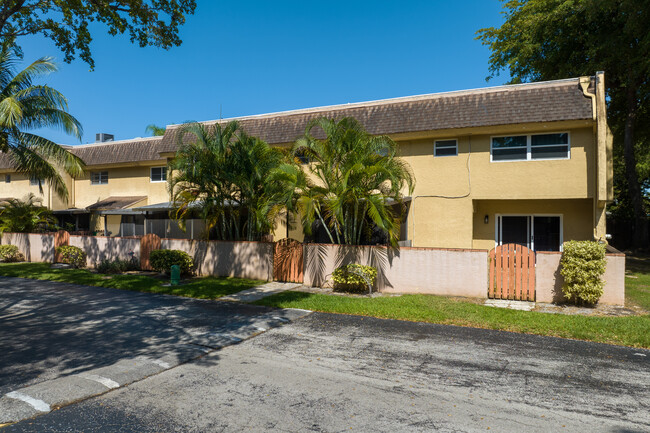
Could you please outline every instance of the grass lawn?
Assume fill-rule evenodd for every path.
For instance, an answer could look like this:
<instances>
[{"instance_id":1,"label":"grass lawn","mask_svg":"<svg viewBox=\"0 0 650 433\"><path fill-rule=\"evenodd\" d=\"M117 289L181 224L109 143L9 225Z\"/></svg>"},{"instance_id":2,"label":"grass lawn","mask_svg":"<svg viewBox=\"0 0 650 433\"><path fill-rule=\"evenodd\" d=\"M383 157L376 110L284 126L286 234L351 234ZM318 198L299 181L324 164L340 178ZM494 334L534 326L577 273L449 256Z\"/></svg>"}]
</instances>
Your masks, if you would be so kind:
<instances>
[{"instance_id":1,"label":"grass lawn","mask_svg":"<svg viewBox=\"0 0 650 433\"><path fill-rule=\"evenodd\" d=\"M649 312L650 312L650 255L628 256L626 262L626 269L628 273L626 277L626 303L638 306Z\"/></svg>"},{"instance_id":2,"label":"grass lawn","mask_svg":"<svg viewBox=\"0 0 650 433\"><path fill-rule=\"evenodd\" d=\"M254 302L259 305L287 308L302 308L316 311L360 315L405 320L474 327L576 339L645 348L650 348L650 315L623 317L591 317L519 311L490 307L440 296L426 295L406 295L397 297L357 298L298 292L285 292ZM650 257L629 257L628 264L631 278L626 278L626 294L628 304L635 304L650 312Z\"/></svg>"},{"instance_id":3,"label":"grass lawn","mask_svg":"<svg viewBox=\"0 0 650 433\"><path fill-rule=\"evenodd\" d=\"M217 278L213 277L195 278L179 286L162 286L169 281L140 275L107 275L94 273L84 269L52 269L49 263L0 263L0 276L17 277L41 280L57 281L62 282L152 293L166 294L203 299L214 299L241 291L265 283L263 281L234 278Z\"/></svg>"}]
</instances>

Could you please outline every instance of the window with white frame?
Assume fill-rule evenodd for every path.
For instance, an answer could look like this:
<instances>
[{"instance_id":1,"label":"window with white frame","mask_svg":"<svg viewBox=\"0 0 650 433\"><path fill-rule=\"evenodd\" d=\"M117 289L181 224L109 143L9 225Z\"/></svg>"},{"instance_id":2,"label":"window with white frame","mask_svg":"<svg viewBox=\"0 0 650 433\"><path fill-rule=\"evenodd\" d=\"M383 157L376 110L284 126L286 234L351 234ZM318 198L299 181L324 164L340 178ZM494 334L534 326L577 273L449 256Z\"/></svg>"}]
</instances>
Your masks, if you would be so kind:
<instances>
[{"instance_id":1,"label":"window with white frame","mask_svg":"<svg viewBox=\"0 0 650 433\"><path fill-rule=\"evenodd\" d=\"M570 150L569 135L566 131L562 133L536 134L527 135L511 136L492 137L491 148L491 161L520 161L533 160L556 159L566 159L570 158Z\"/></svg>"},{"instance_id":2,"label":"window with white frame","mask_svg":"<svg viewBox=\"0 0 650 433\"><path fill-rule=\"evenodd\" d=\"M447 156L456 156L458 153L457 139L452 139L450 140L438 140L434 142L434 157Z\"/></svg>"},{"instance_id":3,"label":"window with white frame","mask_svg":"<svg viewBox=\"0 0 650 433\"><path fill-rule=\"evenodd\" d=\"M150 177L150 181L153 182L163 182L167 180L167 167L162 166L164 167L153 167L151 168Z\"/></svg>"},{"instance_id":4,"label":"window with white frame","mask_svg":"<svg viewBox=\"0 0 650 433\"><path fill-rule=\"evenodd\" d=\"M91 172L91 184L94 185L103 185L108 184L108 171L100 171L98 172Z\"/></svg>"}]
</instances>

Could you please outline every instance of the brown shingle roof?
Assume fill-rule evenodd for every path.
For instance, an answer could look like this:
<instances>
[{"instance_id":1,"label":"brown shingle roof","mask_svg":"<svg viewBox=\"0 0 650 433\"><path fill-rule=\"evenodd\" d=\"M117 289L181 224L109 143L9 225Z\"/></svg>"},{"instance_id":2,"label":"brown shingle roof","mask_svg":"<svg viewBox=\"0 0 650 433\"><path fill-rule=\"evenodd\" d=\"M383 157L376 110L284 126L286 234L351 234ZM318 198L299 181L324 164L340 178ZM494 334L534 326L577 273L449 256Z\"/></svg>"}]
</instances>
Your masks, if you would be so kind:
<instances>
[{"instance_id":1,"label":"brown shingle roof","mask_svg":"<svg viewBox=\"0 0 650 433\"><path fill-rule=\"evenodd\" d=\"M146 199L146 196L111 196L86 207L89 210L105 210L124 209L134 205Z\"/></svg>"},{"instance_id":2,"label":"brown shingle roof","mask_svg":"<svg viewBox=\"0 0 650 433\"><path fill-rule=\"evenodd\" d=\"M65 146L73 153L81 158L87 166L91 166L111 164L116 164L132 162L155 161L163 159L160 155L160 148L162 137L154 137L140 138L111 142L72 146ZM0 152L0 169L6 169L15 167L10 156Z\"/></svg>"},{"instance_id":3,"label":"brown shingle roof","mask_svg":"<svg viewBox=\"0 0 650 433\"><path fill-rule=\"evenodd\" d=\"M578 78L563 80L424 95L300 110L219 120L223 122L237 119L248 134L259 137L271 144L290 143L303 134L308 123L313 119L324 116L329 118L356 117L371 134L393 134L461 128L570 120L584 120L592 118L592 101L583 95ZM79 157L89 166L161 160L160 152L176 152L180 125L172 125L167 127L164 137L153 137L69 147ZM0 153L0 169L11 168L12 164L8 155ZM218 121L210 121L203 124L213 124Z\"/></svg>"},{"instance_id":4,"label":"brown shingle roof","mask_svg":"<svg viewBox=\"0 0 650 433\"><path fill-rule=\"evenodd\" d=\"M160 146L162 137L149 137L129 140L93 144L76 146L71 146L71 151L82 159L87 166L145 161L154 161L162 159L160 155Z\"/></svg>"},{"instance_id":5,"label":"brown shingle roof","mask_svg":"<svg viewBox=\"0 0 650 433\"><path fill-rule=\"evenodd\" d=\"M355 104L350 104L230 119L220 121L238 120L247 133L261 138L271 144L292 142L304 132L310 120L323 116L333 118L356 117L371 134L391 134L460 128L569 120L592 119L592 103L590 98L585 97L579 85L579 78L547 82L504 86L482 89L434 94ZM178 145L179 125L168 126L161 144L161 152L175 151ZM204 124L217 123L213 121Z\"/></svg>"},{"instance_id":6,"label":"brown shingle roof","mask_svg":"<svg viewBox=\"0 0 650 433\"><path fill-rule=\"evenodd\" d=\"M14 166L13 162L11 158L8 154L1 152L0 153L0 169L3 169L14 168Z\"/></svg>"}]
</instances>

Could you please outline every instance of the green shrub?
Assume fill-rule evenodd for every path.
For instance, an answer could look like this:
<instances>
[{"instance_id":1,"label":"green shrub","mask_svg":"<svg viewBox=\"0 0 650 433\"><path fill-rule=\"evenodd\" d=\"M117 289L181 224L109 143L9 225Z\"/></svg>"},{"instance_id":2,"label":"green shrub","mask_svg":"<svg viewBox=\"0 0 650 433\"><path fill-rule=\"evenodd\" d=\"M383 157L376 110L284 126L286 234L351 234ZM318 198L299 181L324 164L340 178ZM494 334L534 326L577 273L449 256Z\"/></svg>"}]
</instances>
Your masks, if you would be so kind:
<instances>
[{"instance_id":1,"label":"green shrub","mask_svg":"<svg viewBox=\"0 0 650 433\"><path fill-rule=\"evenodd\" d=\"M180 266L181 274L186 275L191 274L194 268L194 265L192 257L184 251L176 250L153 250L150 255L150 264L153 269L159 272L169 273L172 265L176 265Z\"/></svg>"},{"instance_id":2,"label":"green shrub","mask_svg":"<svg viewBox=\"0 0 650 433\"><path fill-rule=\"evenodd\" d=\"M564 279L565 283L563 287L564 298L572 302L578 304L595 304L602 295L603 291L604 283L601 278L605 271L606 262L605 257L605 245L592 241L569 241L564 244L564 249L561 260L561 268L560 272Z\"/></svg>"},{"instance_id":3,"label":"green shrub","mask_svg":"<svg viewBox=\"0 0 650 433\"><path fill-rule=\"evenodd\" d=\"M20 262L25 260L23 254L19 251L17 246L13 245L0 245L0 262L4 262L8 263L15 262Z\"/></svg>"},{"instance_id":4,"label":"green shrub","mask_svg":"<svg viewBox=\"0 0 650 433\"><path fill-rule=\"evenodd\" d=\"M138 270L139 268L136 262L130 260L126 260L116 259L115 260L105 259L100 262L96 267L96 269L99 273L108 274L120 274L125 272Z\"/></svg>"},{"instance_id":5,"label":"green shrub","mask_svg":"<svg viewBox=\"0 0 650 433\"><path fill-rule=\"evenodd\" d=\"M332 278L334 282L334 288L338 290L360 292L364 292L368 290L368 284L366 281L360 274L364 275L370 282L370 284L374 286L377 275L377 269L373 267L356 264L350 264L339 267L332 273Z\"/></svg>"},{"instance_id":6,"label":"green shrub","mask_svg":"<svg viewBox=\"0 0 650 433\"><path fill-rule=\"evenodd\" d=\"M86 254L81 248L73 246L64 246L56 247L56 253L58 257L59 262L69 264L76 268L81 268L86 266Z\"/></svg>"}]
</instances>

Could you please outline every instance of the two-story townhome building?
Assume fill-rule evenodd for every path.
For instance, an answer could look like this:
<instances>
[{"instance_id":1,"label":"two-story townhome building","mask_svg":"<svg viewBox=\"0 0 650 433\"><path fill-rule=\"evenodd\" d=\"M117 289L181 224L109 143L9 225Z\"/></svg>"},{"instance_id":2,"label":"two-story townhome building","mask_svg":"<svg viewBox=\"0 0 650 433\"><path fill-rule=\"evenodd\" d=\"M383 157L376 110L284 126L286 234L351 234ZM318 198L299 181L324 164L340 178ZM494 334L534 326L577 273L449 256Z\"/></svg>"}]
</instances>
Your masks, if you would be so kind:
<instances>
[{"instance_id":1,"label":"two-story townhome building","mask_svg":"<svg viewBox=\"0 0 650 433\"><path fill-rule=\"evenodd\" d=\"M419 247L466 248L490 249L501 243L520 243L537 250L560 250L563 241L572 240L606 239L606 205L613 199L612 174L612 142L606 119L604 73L593 76L546 82L495 87L307 109L237 118L246 133L260 137L273 146L289 146L303 133L310 120L324 116L330 118L355 117L373 134L387 134L398 143L401 157L411 166L416 180L415 192L406 197L407 213L402 229L402 244ZM162 179L167 158L172 158L178 146L180 125L169 125L163 137L71 147L71 151L86 161L89 173L82 179L75 179L69 203L61 203L49 193L46 203L61 213L83 212L102 215L94 224L116 235L125 231L119 223L141 221L153 215L150 211L167 209L169 197ZM15 186L0 185L0 197L20 196L32 188L5 163L1 171L16 178ZM303 238L300 227L279 225L274 237Z\"/></svg>"}]
</instances>

